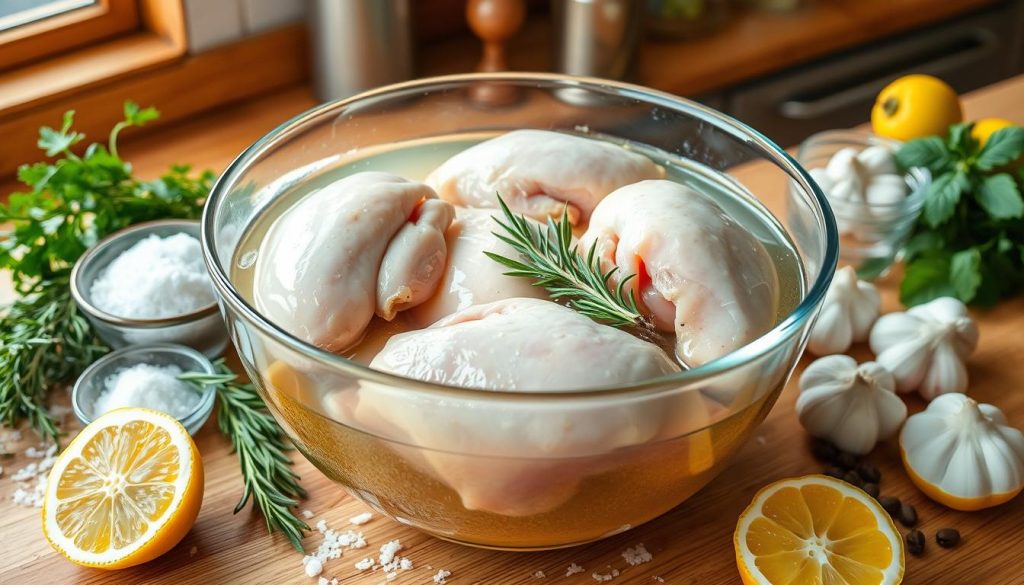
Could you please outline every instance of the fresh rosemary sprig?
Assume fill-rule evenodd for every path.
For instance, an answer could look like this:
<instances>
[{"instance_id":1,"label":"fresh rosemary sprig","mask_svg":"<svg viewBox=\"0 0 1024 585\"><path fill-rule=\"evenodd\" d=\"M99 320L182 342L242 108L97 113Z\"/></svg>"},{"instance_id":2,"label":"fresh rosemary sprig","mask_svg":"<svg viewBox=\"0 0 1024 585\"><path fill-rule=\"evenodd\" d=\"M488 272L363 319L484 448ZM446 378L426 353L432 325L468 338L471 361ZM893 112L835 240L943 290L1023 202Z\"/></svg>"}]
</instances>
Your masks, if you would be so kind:
<instances>
[{"instance_id":1,"label":"fresh rosemary sprig","mask_svg":"<svg viewBox=\"0 0 1024 585\"><path fill-rule=\"evenodd\" d=\"M0 424L14 426L21 419L25 419L46 440L58 441L59 433L56 423L46 407L46 392L53 380L69 380L78 374L83 367L108 351L95 336L87 320L79 312L70 295L67 278L60 278L54 281L37 281L27 294L10 305L0 322L2 328L2 343L0 347Z\"/></svg>"},{"instance_id":2,"label":"fresh rosemary sprig","mask_svg":"<svg viewBox=\"0 0 1024 585\"><path fill-rule=\"evenodd\" d=\"M251 498L254 504L263 514L269 532L280 529L298 551L302 551L301 539L308 526L290 511L307 492L298 484L299 477L291 468L292 462L285 452L291 449L283 432L252 385L238 382L236 376L221 358L215 362L216 374L193 372L180 374L178 378L197 385L211 385L215 387L218 407L217 420L220 430L232 443L238 457L244 485L242 495L234 510L236 514L243 509Z\"/></svg>"},{"instance_id":3,"label":"fresh rosemary sprig","mask_svg":"<svg viewBox=\"0 0 1024 585\"><path fill-rule=\"evenodd\" d=\"M506 275L533 279L535 285L545 288L553 299L565 299L571 307L580 313L605 324L617 327L634 327L644 331L652 330L650 322L639 310L634 295L626 286L636 275L629 275L621 279L616 287L609 287L609 281L619 269L615 267L604 272L596 255L596 243L590 247L585 256L578 253L578 246L573 242L572 227L565 210L557 223L549 217L545 227L533 226L525 217L513 214L499 194L498 201L505 219L494 218L504 233L493 232L495 236L509 245L521 255L521 260L513 259L490 252L484 252L488 257L510 269Z\"/></svg>"}]
</instances>

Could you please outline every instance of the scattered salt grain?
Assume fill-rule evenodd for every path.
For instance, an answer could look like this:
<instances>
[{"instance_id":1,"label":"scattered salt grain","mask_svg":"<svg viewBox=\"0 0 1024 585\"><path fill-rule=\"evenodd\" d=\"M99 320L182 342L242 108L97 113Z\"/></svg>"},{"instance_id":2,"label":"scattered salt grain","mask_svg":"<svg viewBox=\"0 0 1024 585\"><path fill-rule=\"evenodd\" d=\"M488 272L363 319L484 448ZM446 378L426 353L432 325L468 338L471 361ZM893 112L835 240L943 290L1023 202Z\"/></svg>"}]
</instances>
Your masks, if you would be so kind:
<instances>
[{"instance_id":1,"label":"scattered salt grain","mask_svg":"<svg viewBox=\"0 0 1024 585\"><path fill-rule=\"evenodd\" d=\"M664 583L665 581L662 577L658 576L653 576L652 579L660 583Z\"/></svg>"},{"instance_id":2,"label":"scattered salt grain","mask_svg":"<svg viewBox=\"0 0 1024 585\"><path fill-rule=\"evenodd\" d=\"M635 566L649 562L653 560L653 556L645 547L642 543L634 547L627 548L626 550L621 553L622 556L630 566Z\"/></svg>"},{"instance_id":3,"label":"scattered salt grain","mask_svg":"<svg viewBox=\"0 0 1024 585\"><path fill-rule=\"evenodd\" d=\"M96 417L117 408L128 407L145 407L164 412L179 419L193 413L202 396L191 386L177 378L183 371L175 365L157 366L146 364L137 364L127 368L120 369L104 381L105 388L96 399L94 410Z\"/></svg>"},{"instance_id":4,"label":"scattered salt grain","mask_svg":"<svg viewBox=\"0 0 1024 585\"><path fill-rule=\"evenodd\" d=\"M612 581L615 577L619 576L619 571L616 569L612 569L610 573L602 574L596 572L592 573L592 577L595 581L600 582L607 582Z\"/></svg>"},{"instance_id":5,"label":"scattered salt grain","mask_svg":"<svg viewBox=\"0 0 1024 585\"><path fill-rule=\"evenodd\" d=\"M41 508L46 490L48 473L56 461L56 443L47 447L30 447L25 451L25 455L40 460L28 464L14 473L11 477L12 482L21 483L12 495L12 501L18 506Z\"/></svg>"},{"instance_id":6,"label":"scattered salt grain","mask_svg":"<svg viewBox=\"0 0 1024 585\"><path fill-rule=\"evenodd\" d=\"M448 582L445 580L453 574L449 571L444 569L440 569L433 577L433 582L437 585L444 585Z\"/></svg>"},{"instance_id":7,"label":"scattered salt grain","mask_svg":"<svg viewBox=\"0 0 1024 585\"><path fill-rule=\"evenodd\" d=\"M359 561L354 564L355 568L360 571L364 571L372 568L375 564L374 559L370 557L367 557Z\"/></svg>"},{"instance_id":8,"label":"scattered salt grain","mask_svg":"<svg viewBox=\"0 0 1024 585\"><path fill-rule=\"evenodd\" d=\"M566 573L566 577L572 576L576 574L582 573L586 570L584 568L573 562L567 569Z\"/></svg>"},{"instance_id":9,"label":"scattered salt grain","mask_svg":"<svg viewBox=\"0 0 1024 585\"><path fill-rule=\"evenodd\" d=\"M398 573L394 571L391 572L387 573L385 576L387 581L391 581L398 577Z\"/></svg>"},{"instance_id":10,"label":"scattered salt grain","mask_svg":"<svg viewBox=\"0 0 1024 585\"><path fill-rule=\"evenodd\" d=\"M365 512L349 518L349 522L354 525L361 525L365 524L371 520L373 515L371 512Z\"/></svg>"},{"instance_id":11,"label":"scattered salt grain","mask_svg":"<svg viewBox=\"0 0 1024 585\"><path fill-rule=\"evenodd\" d=\"M306 555L303 559L304 570L307 576L312 577L316 577L322 572L323 568L321 560L315 556Z\"/></svg>"},{"instance_id":12,"label":"scattered salt grain","mask_svg":"<svg viewBox=\"0 0 1024 585\"><path fill-rule=\"evenodd\" d=\"M399 568L404 571L407 570L411 570L413 567L413 563L410 559L402 557L399 562Z\"/></svg>"},{"instance_id":13,"label":"scattered salt grain","mask_svg":"<svg viewBox=\"0 0 1024 585\"><path fill-rule=\"evenodd\" d=\"M546 577L546 574L541 570L537 570L533 575L533 577L538 579L542 579Z\"/></svg>"},{"instance_id":14,"label":"scattered salt grain","mask_svg":"<svg viewBox=\"0 0 1024 585\"><path fill-rule=\"evenodd\" d=\"M399 540L396 539L388 542L381 546L380 551L379 561L382 566L392 562L396 553L400 551L403 548Z\"/></svg>"},{"instance_id":15,"label":"scattered salt grain","mask_svg":"<svg viewBox=\"0 0 1024 585\"><path fill-rule=\"evenodd\" d=\"M90 298L99 309L119 317L149 319L171 317L187 314L214 303L215 299L209 274L203 262L199 241L189 234L179 233L163 238L153 235L141 240L115 258L90 286Z\"/></svg>"},{"instance_id":16,"label":"scattered salt grain","mask_svg":"<svg viewBox=\"0 0 1024 585\"><path fill-rule=\"evenodd\" d=\"M302 511L302 516L306 519L310 519L314 517L314 513L307 509Z\"/></svg>"}]
</instances>

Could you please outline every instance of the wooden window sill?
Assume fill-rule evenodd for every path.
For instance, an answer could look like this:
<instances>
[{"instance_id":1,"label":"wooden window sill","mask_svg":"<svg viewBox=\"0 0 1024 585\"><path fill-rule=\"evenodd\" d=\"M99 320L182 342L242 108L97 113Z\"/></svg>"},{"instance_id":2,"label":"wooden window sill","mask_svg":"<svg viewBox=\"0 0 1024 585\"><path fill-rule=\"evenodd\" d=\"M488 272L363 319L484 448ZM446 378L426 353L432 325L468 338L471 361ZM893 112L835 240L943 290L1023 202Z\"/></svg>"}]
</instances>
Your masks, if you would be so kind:
<instances>
[{"instance_id":1,"label":"wooden window sill","mask_svg":"<svg viewBox=\"0 0 1024 585\"><path fill-rule=\"evenodd\" d=\"M171 62L181 57L185 51L184 44L151 31L137 33L16 70L0 73L0 85L4 90L0 95L0 110L4 117L62 99L68 95L99 84L109 82Z\"/></svg>"}]
</instances>

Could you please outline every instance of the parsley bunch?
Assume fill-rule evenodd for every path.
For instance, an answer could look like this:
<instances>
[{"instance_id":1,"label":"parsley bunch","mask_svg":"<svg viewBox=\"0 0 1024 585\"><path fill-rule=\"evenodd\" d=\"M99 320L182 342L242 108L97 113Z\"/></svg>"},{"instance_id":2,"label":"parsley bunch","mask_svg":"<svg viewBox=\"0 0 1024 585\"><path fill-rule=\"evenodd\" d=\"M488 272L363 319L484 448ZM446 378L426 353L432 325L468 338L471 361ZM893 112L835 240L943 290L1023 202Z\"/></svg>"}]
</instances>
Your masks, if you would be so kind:
<instances>
[{"instance_id":1,"label":"parsley bunch","mask_svg":"<svg viewBox=\"0 0 1024 585\"><path fill-rule=\"evenodd\" d=\"M955 296L966 303L990 305L1005 297L1024 292L1024 202L1021 195L1021 184L1024 180L1024 127L1008 127L993 133L983 147L971 136L972 124L958 124L950 127L947 138L932 136L908 141L896 152L896 160L903 168L924 167L932 171L933 181L926 194L922 213L904 250L906 269L900 292L901 302L909 307L942 296Z\"/></svg>"}]
</instances>

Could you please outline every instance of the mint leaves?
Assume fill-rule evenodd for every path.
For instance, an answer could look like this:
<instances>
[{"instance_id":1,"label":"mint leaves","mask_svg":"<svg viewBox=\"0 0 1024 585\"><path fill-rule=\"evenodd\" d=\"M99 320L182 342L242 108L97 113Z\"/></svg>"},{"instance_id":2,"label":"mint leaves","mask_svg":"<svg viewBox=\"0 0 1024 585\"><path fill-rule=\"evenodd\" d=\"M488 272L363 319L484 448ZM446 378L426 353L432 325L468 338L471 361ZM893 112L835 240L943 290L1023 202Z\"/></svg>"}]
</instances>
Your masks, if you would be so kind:
<instances>
[{"instance_id":1,"label":"mint leaves","mask_svg":"<svg viewBox=\"0 0 1024 585\"><path fill-rule=\"evenodd\" d=\"M905 169L916 167L928 168L933 173L933 181L927 191L922 214L904 251L906 269L900 292L901 301L909 307L942 296L952 295L967 303L990 305L1002 298L1024 291L1024 199L1021 194L1024 163L1016 162L1024 153L1024 127L1008 127L993 133L983 147L972 137L970 124L951 125L948 137L931 136L911 141L902 146L896 154L897 163Z\"/></svg>"}]
</instances>

